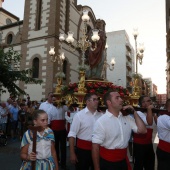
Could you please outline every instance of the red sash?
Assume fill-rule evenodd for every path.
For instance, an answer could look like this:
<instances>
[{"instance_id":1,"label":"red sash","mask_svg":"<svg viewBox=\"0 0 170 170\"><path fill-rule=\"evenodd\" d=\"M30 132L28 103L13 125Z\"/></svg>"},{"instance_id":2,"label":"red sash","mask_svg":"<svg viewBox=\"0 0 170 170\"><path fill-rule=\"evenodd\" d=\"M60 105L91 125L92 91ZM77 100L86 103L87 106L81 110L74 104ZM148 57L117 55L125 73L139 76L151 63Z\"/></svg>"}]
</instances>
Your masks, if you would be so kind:
<instances>
[{"instance_id":1,"label":"red sash","mask_svg":"<svg viewBox=\"0 0 170 170\"><path fill-rule=\"evenodd\" d=\"M159 141L158 148L166 152L170 153L170 143L162 140L160 138Z\"/></svg>"},{"instance_id":2,"label":"red sash","mask_svg":"<svg viewBox=\"0 0 170 170\"><path fill-rule=\"evenodd\" d=\"M77 139L77 147L81 149L90 150L92 149L92 143L93 142L80 139Z\"/></svg>"},{"instance_id":3,"label":"red sash","mask_svg":"<svg viewBox=\"0 0 170 170\"><path fill-rule=\"evenodd\" d=\"M143 144L151 144L152 142L152 135L153 129L151 129L147 128L147 133L145 134L140 134L134 133L134 143Z\"/></svg>"},{"instance_id":4,"label":"red sash","mask_svg":"<svg viewBox=\"0 0 170 170\"><path fill-rule=\"evenodd\" d=\"M111 162L116 162L121 161L125 159L126 159L127 164L128 166L128 170L132 170L129 160L127 156L127 148L121 149L107 149L103 147L100 147L100 156L104 159Z\"/></svg>"},{"instance_id":5,"label":"red sash","mask_svg":"<svg viewBox=\"0 0 170 170\"><path fill-rule=\"evenodd\" d=\"M65 120L52 120L50 126L52 130L61 131L59 130L64 130L65 128Z\"/></svg>"}]
</instances>

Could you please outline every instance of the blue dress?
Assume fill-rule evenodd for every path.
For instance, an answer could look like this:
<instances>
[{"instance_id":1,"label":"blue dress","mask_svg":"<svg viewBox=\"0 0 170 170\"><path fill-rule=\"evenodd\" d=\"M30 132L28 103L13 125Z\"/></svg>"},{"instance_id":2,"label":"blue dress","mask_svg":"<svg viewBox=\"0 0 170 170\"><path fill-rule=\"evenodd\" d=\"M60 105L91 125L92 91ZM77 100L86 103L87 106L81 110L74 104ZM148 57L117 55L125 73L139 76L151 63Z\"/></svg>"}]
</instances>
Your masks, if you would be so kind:
<instances>
[{"instance_id":1,"label":"blue dress","mask_svg":"<svg viewBox=\"0 0 170 170\"><path fill-rule=\"evenodd\" d=\"M54 160L52 156L49 157L45 159L36 159L36 170L53 170L55 169L55 165ZM37 139L36 141L38 146L38 142L41 142L39 141L43 139L46 140L50 141L48 140L54 141L54 136L53 132L50 128L46 128L48 129L45 129L44 134L43 136L38 135L38 132L37 135ZM26 145L31 143L33 139L32 140L31 130L27 130L24 135L22 139L21 146L21 148ZM20 170L29 170L33 169L31 167L31 161L23 161L21 166Z\"/></svg>"}]
</instances>

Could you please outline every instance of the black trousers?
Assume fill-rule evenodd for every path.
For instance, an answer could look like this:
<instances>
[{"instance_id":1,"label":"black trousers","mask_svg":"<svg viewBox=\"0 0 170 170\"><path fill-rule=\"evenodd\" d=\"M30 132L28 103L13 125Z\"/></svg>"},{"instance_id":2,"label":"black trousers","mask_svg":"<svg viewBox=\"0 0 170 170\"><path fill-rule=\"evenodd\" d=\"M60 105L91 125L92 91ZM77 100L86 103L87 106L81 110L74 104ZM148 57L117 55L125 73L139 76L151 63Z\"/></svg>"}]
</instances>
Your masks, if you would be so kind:
<instances>
[{"instance_id":1,"label":"black trousers","mask_svg":"<svg viewBox=\"0 0 170 170\"><path fill-rule=\"evenodd\" d=\"M158 164L157 170L170 170L170 153L164 151L158 148L157 148L156 152L157 156Z\"/></svg>"},{"instance_id":2,"label":"black trousers","mask_svg":"<svg viewBox=\"0 0 170 170\"><path fill-rule=\"evenodd\" d=\"M154 170L155 162L155 154L153 148L153 144L138 144L134 143L133 145L134 149L133 148L134 162L134 166L133 170L143 170L144 167L144 170Z\"/></svg>"},{"instance_id":3,"label":"black trousers","mask_svg":"<svg viewBox=\"0 0 170 170\"><path fill-rule=\"evenodd\" d=\"M128 167L125 159L121 161L116 162L112 162L105 160L102 158L100 158L100 170L128 170Z\"/></svg>"},{"instance_id":4,"label":"black trousers","mask_svg":"<svg viewBox=\"0 0 170 170\"><path fill-rule=\"evenodd\" d=\"M78 148L76 148L76 153L78 161L78 163L76 163L76 170L94 170L92 158L92 155L91 150L86 150Z\"/></svg>"},{"instance_id":5,"label":"black trousers","mask_svg":"<svg viewBox=\"0 0 170 170\"><path fill-rule=\"evenodd\" d=\"M66 130L57 131L53 130L55 138L55 147L57 155L58 160L61 164L61 166L66 166L66 141L67 135Z\"/></svg>"}]
</instances>

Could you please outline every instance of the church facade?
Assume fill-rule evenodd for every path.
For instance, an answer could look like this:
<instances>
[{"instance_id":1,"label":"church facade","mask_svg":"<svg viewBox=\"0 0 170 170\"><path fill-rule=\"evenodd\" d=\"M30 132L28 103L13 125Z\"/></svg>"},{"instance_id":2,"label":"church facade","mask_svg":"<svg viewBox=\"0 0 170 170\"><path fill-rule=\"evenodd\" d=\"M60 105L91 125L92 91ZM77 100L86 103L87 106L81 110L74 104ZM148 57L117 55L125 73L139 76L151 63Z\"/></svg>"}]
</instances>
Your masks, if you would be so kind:
<instances>
[{"instance_id":1,"label":"church facade","mask_svg":"<svg viewBox=\"0 0 170 170\"><path fill-rule=\"evenodd\" d=\"M62 50L61 47L61 43L59 40L59 34L64 33L66 38L68 31L73 31L75 40L78 41L82 35L82 31L84 24L81 18L83 13L83 10L86 9L89 11L90 20L87 25L91 28L94 28L94 26L96 19L92 9L90 7L86 6L77 5L77 0L30 0L25 2L24 18L21 22L18 17L7 11L1 7L0 10L0 38L1 48L4 48L5 52L11 46L17 51L21 53L22 59L20 65L20 69L30 68L34 68L33 74L30 76L43 80L43 82L41 85L31 84L26 84L22 82L17 82L20 88L24 89L30 96L32 100L39 100L46 98L47 94L53 90L54 93L57 79L55 75L59 71L61 66L58 59L56 62L52 62L50 58L49 51L51 46L55 46L55 53L58 58L62 51L65 55L64 65L63 70L66 75L66 77L63 82L63 84L78 82L78 72L76 68L80 64L81 60L81 51L77 50L74 52L69 49L69 45L65 40L62 44ZM7 94L2 94L2 100L6 100L10 95L6 93ZM73 46L70 47L73 49Z\"/></svg>"}]
</instances>

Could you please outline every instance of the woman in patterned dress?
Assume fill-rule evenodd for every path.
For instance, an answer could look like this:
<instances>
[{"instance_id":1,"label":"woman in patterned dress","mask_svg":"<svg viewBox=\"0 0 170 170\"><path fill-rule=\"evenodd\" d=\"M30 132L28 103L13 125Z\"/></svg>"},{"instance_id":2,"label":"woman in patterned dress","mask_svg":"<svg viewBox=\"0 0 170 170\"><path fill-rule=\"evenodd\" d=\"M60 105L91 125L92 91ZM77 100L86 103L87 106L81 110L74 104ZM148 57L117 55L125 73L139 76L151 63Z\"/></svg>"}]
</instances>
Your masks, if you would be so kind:
<instances>
[{"instance_id":1,"label":"woman in patterned dress","mask_svg":"<svg viewBox=\"0 0 170 170\"><path fill-rule=\"evenodd\" d=\"M44 130L39 132L37 132L36 147L36 153L32 152L33 140L33 134L31 130L30 129L26 131L22 139L21 146L21 151L20 156L23 161L21 166L20 170L30 170L32 169L31 164L32 161L36 161L36 170L58 170L58 164L54 143L54 136L53 131L49 128L48 127L48 118L47 113L42 110L35 110L33 114L33 118L34 126L40 126L45 129Z\"/></svg>"}]
</instances>

